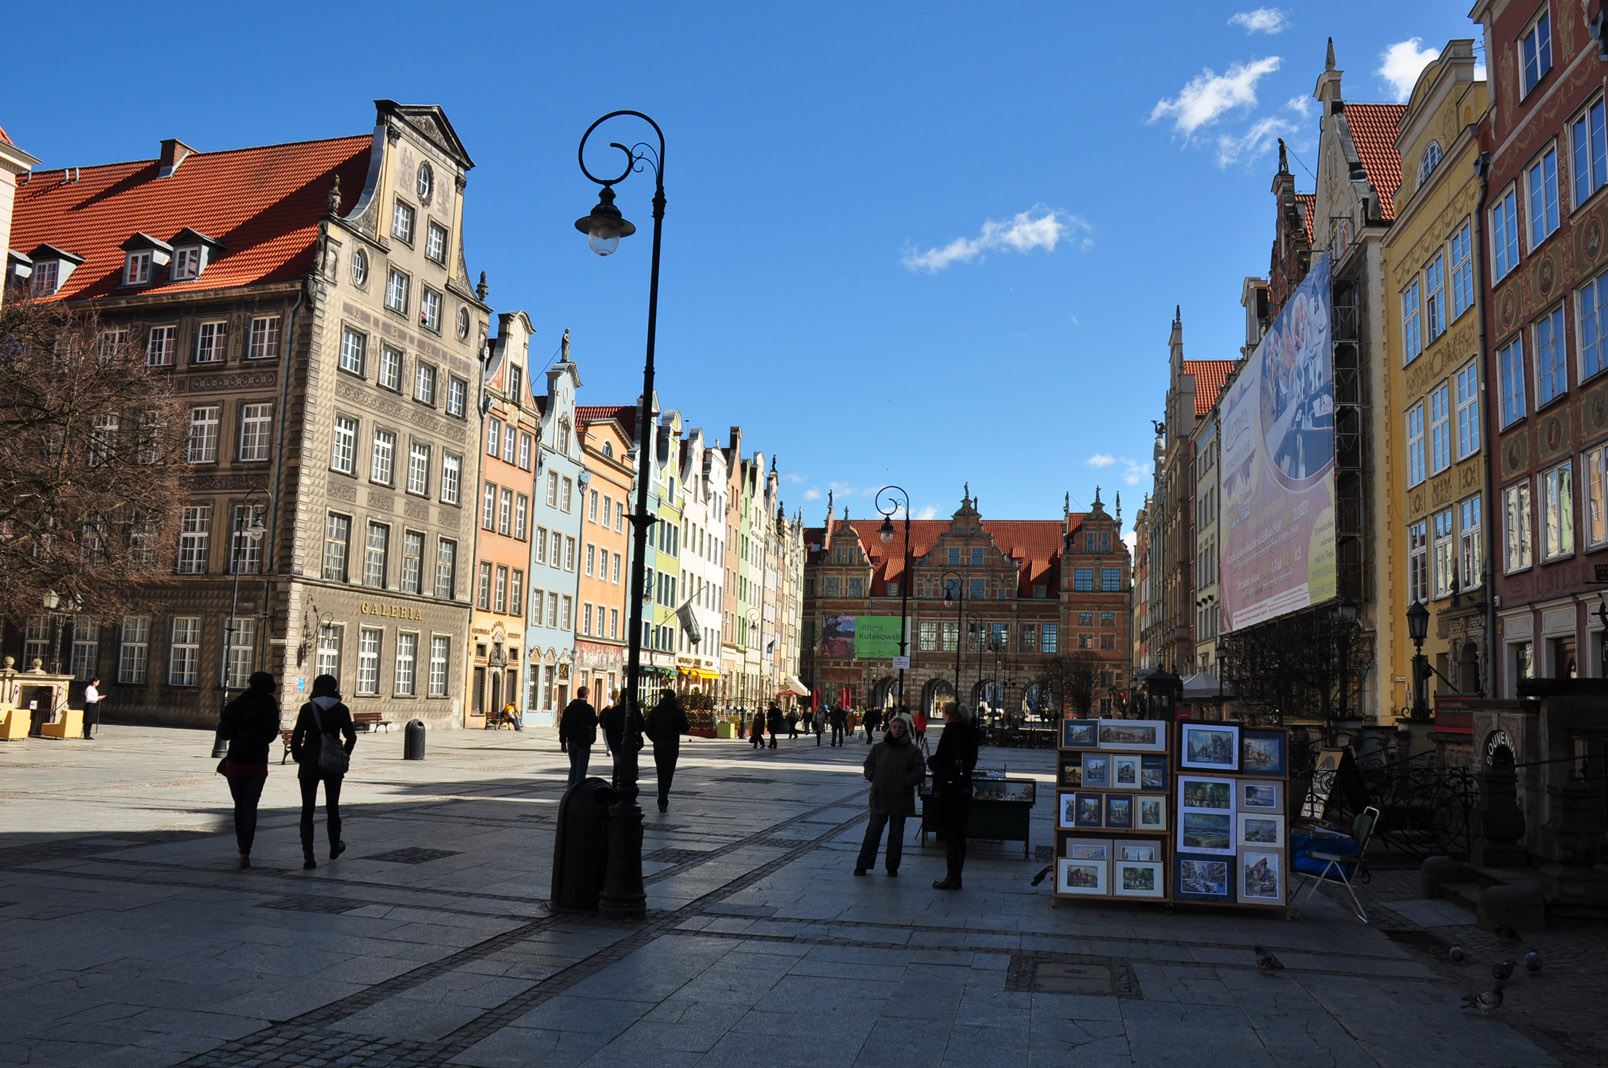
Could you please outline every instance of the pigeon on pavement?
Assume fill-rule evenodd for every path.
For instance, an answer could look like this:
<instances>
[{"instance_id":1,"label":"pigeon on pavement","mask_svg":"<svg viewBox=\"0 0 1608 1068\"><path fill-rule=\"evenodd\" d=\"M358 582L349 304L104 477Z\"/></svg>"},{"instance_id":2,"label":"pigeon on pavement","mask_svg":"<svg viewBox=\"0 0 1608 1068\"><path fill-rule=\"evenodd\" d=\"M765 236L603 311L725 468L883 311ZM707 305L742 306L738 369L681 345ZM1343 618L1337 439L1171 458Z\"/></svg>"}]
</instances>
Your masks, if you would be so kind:
<instances>
[{"instance_id":1,"label":"pigeon on pavement","mask_svg":"<svg viewBox=\"0 0 1608 1068\"><path fill-rule=\"evenodd\" d=\"M1517 942L1521 940L1520 934L1512 927L1504 923L1497 923L1493 929L1493 932L1497 937L1509 942Z\"/></svg>"},{"instance_id":2,"label":"pigeon on pavement","mask_svg":"<svg viewBox=\"0 0 1608 1068\"><path fill-rule=\"evenodd\" d=\"M1540 956L1537 951L1531 950L1525 955L1524 962L1527 971L1532 974L1538 974L1542 969L1542 964Z\"/></svg>"},{"instance_id":3,"label":"pigeon on pavement","mask_svg":"<svg viewBox=\"0 0 1608 1068\"><path fill-rule=\"evenodd\" d=\"M1492 965L1491 972L1494 978L1499 981L1507 980L1513 973L1516 962L1510 961L1502 961Z\"/></svg>"},{"instance_id":4,"label":"pigeon on pavement","mask_svg":"<svg viewBox=\"0 0 1608 1068\"><path fill-rule=\"evenodd\" d=\"M1254 947L1256 963L1259 970L1265 974L1270 974L1285 967L1275 955L1258 945Z\"/></svg>"},{"instance_id":5,"label":"pigeon on pavement","mask_svg":"<svg viewBox=\"0 0 1608 1068\"><path fill-rule=\"evenodd\" d=\"M1450 947L1448 954L1450 961L1455 962L1463 962L1466 958L1466 950L1460 945L1454 945Z\"/></svg>"},{"instance_id":6,"label":"pigeon on pavement","mask_svg":"<svg viewBox=\"0 0 1608 1068\"><path fill-rule=\"evenodd\" d=\"M1462 1003L1465 1008L1474 1008L1478 1009L1482 1017L1487 1017L1503 1003L1503 986L1499 983L1490 990L1476 994L1468 994L1462 995Z\"/></svg>"}]
</instances>

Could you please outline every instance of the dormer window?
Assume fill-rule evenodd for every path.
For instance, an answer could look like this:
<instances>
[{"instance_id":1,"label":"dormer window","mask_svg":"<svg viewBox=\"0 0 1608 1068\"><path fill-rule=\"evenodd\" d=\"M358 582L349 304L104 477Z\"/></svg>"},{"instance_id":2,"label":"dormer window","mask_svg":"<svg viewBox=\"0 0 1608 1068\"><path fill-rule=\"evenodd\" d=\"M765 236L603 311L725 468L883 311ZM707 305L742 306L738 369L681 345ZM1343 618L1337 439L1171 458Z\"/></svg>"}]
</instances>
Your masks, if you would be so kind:
<instances>
[{"instance_id":1,"label":"dormer window","mask_svg":"<svg viewBox=\"0 0 1608 1068\"><path fill-rule=\"evenodd\" d=\"M201 266L201 258L200 249L196 247L190 247L177 250L173 263L172 277L174 281L191 280L199 277Z\"/></svg>"},{"instance_id":2,"label":"dormer window","mask_svg":"<svg viewBox=\"0 0 1608 1068\"><path fill-rule=\"evenodd\" d=\"M144 285L150 281L151 273L151 254L149 250L128 253L125 262L124 285Z\"/></svg>"},{"instance_id":3,"label":"dormer window","mask_svg":"<svg viewBox=\"0 0 1608 1068\"><path fill-rule=\"evenodd\" d=\"M191 228L185 228L172 238L173 253L171 281L184 281L198 279L211 261L222 250L222 245L209 237Z\"/></svg>"},{"instance_id":4,"label":"dormer window","mask_svg":"<svg viewBox=\"0 0 1608 1068\"><path fill-rule=\"evenodd\" d=\"M83 258L65 250L46 244L42 244L29 252L25 258L33 263L30 277L30 288L33 295L46 296L55 294L64 286L77 266L85 262Z\"/></svg>"},{"instance_id":5,"label":"dormer window","mask_svg":"<svg viewBox=\"0 0 1608 1068\"><path fill-rule=\"evenodd\" d=\"M50 295L55 293L59 287L59 261L49 260L35 263L31 277L31 287L34 295Z\"/></svg>"},{"instance_id":6,"label":"dormer window","mask_svg":"<svg viewBox=\"0 0 1608 1068\"><path fill-rule=\"evenodd\" d=\"M172 245L145 233L136 233L119 246L125 251L124 286L149 285L164 265L168 263L172 253Z\"/></svg>"}]
</instances>

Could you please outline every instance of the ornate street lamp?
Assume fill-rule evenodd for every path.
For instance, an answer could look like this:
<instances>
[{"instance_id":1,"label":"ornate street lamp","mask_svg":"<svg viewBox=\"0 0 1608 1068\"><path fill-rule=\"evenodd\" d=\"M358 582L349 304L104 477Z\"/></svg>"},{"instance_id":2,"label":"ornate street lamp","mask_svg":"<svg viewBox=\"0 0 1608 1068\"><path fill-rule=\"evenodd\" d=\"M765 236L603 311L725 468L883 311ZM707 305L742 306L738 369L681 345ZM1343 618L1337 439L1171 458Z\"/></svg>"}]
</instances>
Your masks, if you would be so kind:
<instances>
[{"instance_id":1,"label":"ornate street lamp","mask_svg":"<svg viewBox=\"0 0 1608 1068\"><path fill-rule=\"evenodd\" d=\"M1423 643L1427 636L1429 619L1429 612L1421 602L1415 600L1406 613L1409 635L1416 647L1413 659L1413 701L1411 717L1417 720L1428 719L1427 686L1430 672L1428 662L1422 651Z\"/></svg>"},{"instance_id":2,"label":"ornate street lamp","mask_svg":"<svg viewBox=\"0 0 1608 1068\"><path fill-rule=\"evenodd\" d=\"M639 111L619 110L599 118L584 133L577 151L582 174L601 187L598 203L587 216L575 221L576 229L587 235L592 250L603 257L615 252L619 239L637 231L614 204L613 185L647 165L655 174L656 188L652 203L654 224L651 257L644 377L637 428L638 465L631 574L630 640L624 698L626 706L624 742L616 751L615 774L616 803L611 807L607 869L599 903L601 912L624 920L644 919L646 904L642 873L642 811L638 804L639 690L647 538L653 519L647 508L653 446L649 430L654 382L654 363L662 222L665 204L663 177L665 148L663 132L654 120ZM587 168L584 156L586 142L601 123L619 116L632 116L650 124L658 138L657 150L643 141L629 148L618 142L609 143L627 156L624 169L614 178L599 178Z\"/></svg>"},{"instance_id":3,"label":"ornate street lamp","mask_svg":"<svg viewBox=\"0 0 1608 1068\"><path fill-rule=\"evenodd\" d=\"M899 509L901 502L895 494L902 496L904 546L901 579L901 604L899 648L900 662L898 685L898 701L901 711L905 705L904 681L905 663L908 655L907 640L908 599L911 578L910 501L908 492L895 484L878 489L875 500L876 506L883 517L883 522L879 530L880 539L884 545L891 543L894 533L892 515Z\"/></svg>"},{"instance_id":4,"label":"ornate street lamp","mask_svg":"<svg viewBox=\"0 0 1608 1068\"><path fill-rule=\"evenodd\" d=\"M962 639L965 593L962 575L953 571L945 571L942 576L945 586L945 603L954 602L957 610L956 657L954 684L954 700L958 707L961 700L960 685L961 673ZM949 584L951 577L954 581L953 593Z\"/></svg>"}]
</instances>

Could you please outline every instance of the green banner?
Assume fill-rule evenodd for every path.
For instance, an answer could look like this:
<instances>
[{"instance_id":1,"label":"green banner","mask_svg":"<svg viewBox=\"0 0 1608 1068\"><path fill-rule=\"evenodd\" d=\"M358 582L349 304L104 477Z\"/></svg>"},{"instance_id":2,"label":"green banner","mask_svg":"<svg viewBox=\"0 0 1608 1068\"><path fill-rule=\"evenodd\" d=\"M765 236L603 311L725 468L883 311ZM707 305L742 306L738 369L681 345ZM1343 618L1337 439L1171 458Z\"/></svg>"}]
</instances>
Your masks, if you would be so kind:
<instances>
[{"instance_id":1,"label":"green banner","mask_svg":"<svg viewBox=\"0 0 1608 1068\"><path fill-rule=\"evenodd\" d=\"M859 615L856 619L854 635L854 656L861 659L890 659L900 654L900 617Z\"/></svg>"}]
</instances>

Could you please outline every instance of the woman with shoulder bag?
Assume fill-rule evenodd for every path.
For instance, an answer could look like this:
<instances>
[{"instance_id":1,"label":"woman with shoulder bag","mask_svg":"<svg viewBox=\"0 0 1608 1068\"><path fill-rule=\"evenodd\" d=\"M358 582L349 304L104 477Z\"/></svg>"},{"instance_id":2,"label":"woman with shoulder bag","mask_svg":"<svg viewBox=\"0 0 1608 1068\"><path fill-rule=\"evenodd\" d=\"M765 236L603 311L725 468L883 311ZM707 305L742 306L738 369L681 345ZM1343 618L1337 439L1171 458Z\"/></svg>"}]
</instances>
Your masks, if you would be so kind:
<instances>
[{"instance_id":1,"label":"woman with shoulder bag","mask_svg":"<svg viewBox=\"0 0 1608 1068\"><path fill-rule=\"evenodd\" d=\"M336 679L329 675L319 675L314 681L312 699L301 707L291 740L292 755L299 767L298 776L302 799L300 829L305 869L316 869L313 845L317 790L320 780L324 784L331 860L338 858L347 848L341 837L339 802L341 787L356 741L356 734L351 713L341 700Z\"/></svg>"},{"instance_id":2,"label":"woman with shoulder bag","mask_svg":"<svg viewBox=\"0 0 1608 1068\"><path fill-rule=\"evenodd\" d=\"M249 868L257 820L257 810L269 770L269 747L280 734L281 711L275 695L275 679L268 672L256 672L249 677L247 689L224 707L220 719L217 736L228 743L226 755L217 770L226 777L234 803L234 824L237 840L239 868Z\"/></svg>"}]
</instances>

